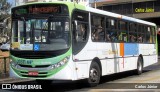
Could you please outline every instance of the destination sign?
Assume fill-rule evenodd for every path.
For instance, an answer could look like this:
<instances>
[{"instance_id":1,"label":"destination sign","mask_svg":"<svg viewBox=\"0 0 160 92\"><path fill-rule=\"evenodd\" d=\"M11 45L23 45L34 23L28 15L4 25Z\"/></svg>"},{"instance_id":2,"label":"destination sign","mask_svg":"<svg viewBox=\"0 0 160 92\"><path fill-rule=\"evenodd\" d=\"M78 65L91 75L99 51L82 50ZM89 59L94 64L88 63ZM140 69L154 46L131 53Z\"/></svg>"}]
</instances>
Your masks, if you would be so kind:
<instances>
[{"instance_id":1,"label":"destination sign","mask_svg":"<svg viewBox=\"0 0 160 92\"><path fill-rule=\"evenodd\" d=\"M23 15L30 14L68 14L68 9L66 5L52 4L37 4L33 5L28 5L17 7L12 9L12 15L15 16Z\"/></svg>"},{"instance_id":2,"label":"destination sign","mask_svg":"<svg viewBox=\"0 0 160 92\"><path fill-rule=\"evenodd\" d=\"M44 7L29 7L29 13L59 13L60 11L60 7L58 6L52 6L46 7L48 6Z\"/></svg>"}]
</instances>

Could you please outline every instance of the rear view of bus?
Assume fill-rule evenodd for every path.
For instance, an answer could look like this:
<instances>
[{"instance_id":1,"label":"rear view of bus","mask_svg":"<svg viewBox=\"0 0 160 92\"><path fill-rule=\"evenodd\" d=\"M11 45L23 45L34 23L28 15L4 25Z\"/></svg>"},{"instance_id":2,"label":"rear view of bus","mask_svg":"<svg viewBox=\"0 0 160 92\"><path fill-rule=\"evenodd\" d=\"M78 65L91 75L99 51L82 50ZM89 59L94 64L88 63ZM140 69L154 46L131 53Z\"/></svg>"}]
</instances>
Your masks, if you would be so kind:
<instances>
[{"instance_id":1,"label":"rear view of bus","mask_svg":"<svg viewBox=\"0 0 160 92\"><path fill-rule=\"evenodd\" d=\"M70 57L71 51L71 40L69 26L70 22L69 21L69 10L67 6L68 5L62 4L40 3L36 3L34 4L30 4L16 7L12 9L12 41L10 53L11 54L10 75L11 77L26 78L47 79L71 79L70 68L66 65L70 62L67 62L72 58Z\"/></svg>"}]
</instances>

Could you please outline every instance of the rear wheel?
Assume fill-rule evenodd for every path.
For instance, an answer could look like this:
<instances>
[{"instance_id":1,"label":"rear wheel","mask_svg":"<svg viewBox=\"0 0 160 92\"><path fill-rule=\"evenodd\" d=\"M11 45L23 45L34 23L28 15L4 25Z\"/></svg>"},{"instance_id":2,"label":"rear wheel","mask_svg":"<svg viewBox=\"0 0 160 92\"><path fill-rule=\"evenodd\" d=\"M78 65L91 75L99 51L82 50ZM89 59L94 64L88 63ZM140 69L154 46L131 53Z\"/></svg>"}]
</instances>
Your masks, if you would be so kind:
<instances>
[{"instance_id":1,"label":"rear wheel","mask_svg":"<svg viewBox=\"0 0 160 92\"><path fill-rule=\"evenodd\" d=\"M92 87L98 85L100 81L100 67L99 66L96 62L92 62L91 67L90 65L89 76L88 80L87 80L89 85L88 86Z\"/></svg>"},{"instance_id":2,"label":"rear wheel","mask_svg":"<svg viewBox=\"0 0 160 92\"><path fill-rule=\"evenodd\" d=\"M138 75L142 74L143 70L143 63L141 62L143 62L141 57L139 57L138 60L137 65L136 74Z\"/></svg>"}]
</instances>

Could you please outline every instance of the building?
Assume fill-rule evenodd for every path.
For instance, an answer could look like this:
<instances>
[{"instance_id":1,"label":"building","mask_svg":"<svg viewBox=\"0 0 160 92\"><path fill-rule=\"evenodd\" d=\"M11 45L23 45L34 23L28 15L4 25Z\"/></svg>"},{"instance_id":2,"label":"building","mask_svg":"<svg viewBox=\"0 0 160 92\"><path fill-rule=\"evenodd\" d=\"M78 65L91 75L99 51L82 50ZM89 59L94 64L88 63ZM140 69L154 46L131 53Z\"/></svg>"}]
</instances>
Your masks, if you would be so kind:
<instances>
[{"instance_id":1,"label":"building","mask_svg":"<svg viewBox=\"0 0 160 92\"><path fill-rule=\"evenodd\" d=\"M146 20L152 22L153 22L160 26L160 21L157 21L160 19L159 15L160 17L160 0L107 0L109 1L97 2L96 3L96 8L101 9L103 10L112 12L125 15L137 18ZM95 3L93 3L92 6L95 7Z\"/></svg>"}]
</instances>

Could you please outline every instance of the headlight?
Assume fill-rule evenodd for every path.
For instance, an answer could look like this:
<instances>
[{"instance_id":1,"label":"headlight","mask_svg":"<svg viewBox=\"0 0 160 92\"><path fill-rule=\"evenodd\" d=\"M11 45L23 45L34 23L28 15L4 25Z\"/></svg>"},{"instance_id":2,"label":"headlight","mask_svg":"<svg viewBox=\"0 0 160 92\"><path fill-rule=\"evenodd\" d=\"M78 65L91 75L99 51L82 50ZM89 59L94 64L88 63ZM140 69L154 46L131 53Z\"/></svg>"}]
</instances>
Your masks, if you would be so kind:
<instances>
[{"instance_id":1,"label":"headlight","mask_svg":"<svg viewBox=\"0 0 160 92\"><path fill-rule=\"evenodd\" d=\"M12 67L17 68L18 68L18 64L12 61L11 63L10 63Z\"/></svg>"},{"instance_id":2,"label":"headlight","mask_svg":"<svg viewBox=\"0 0 160 92\"><path fill-rule=\"evenodd\" d=\"M53 69L60 67L64 65L68 62L69 58L69 56L65 58L59 62L50 66L52 70Z\"/></svg>"}]
</instances>

